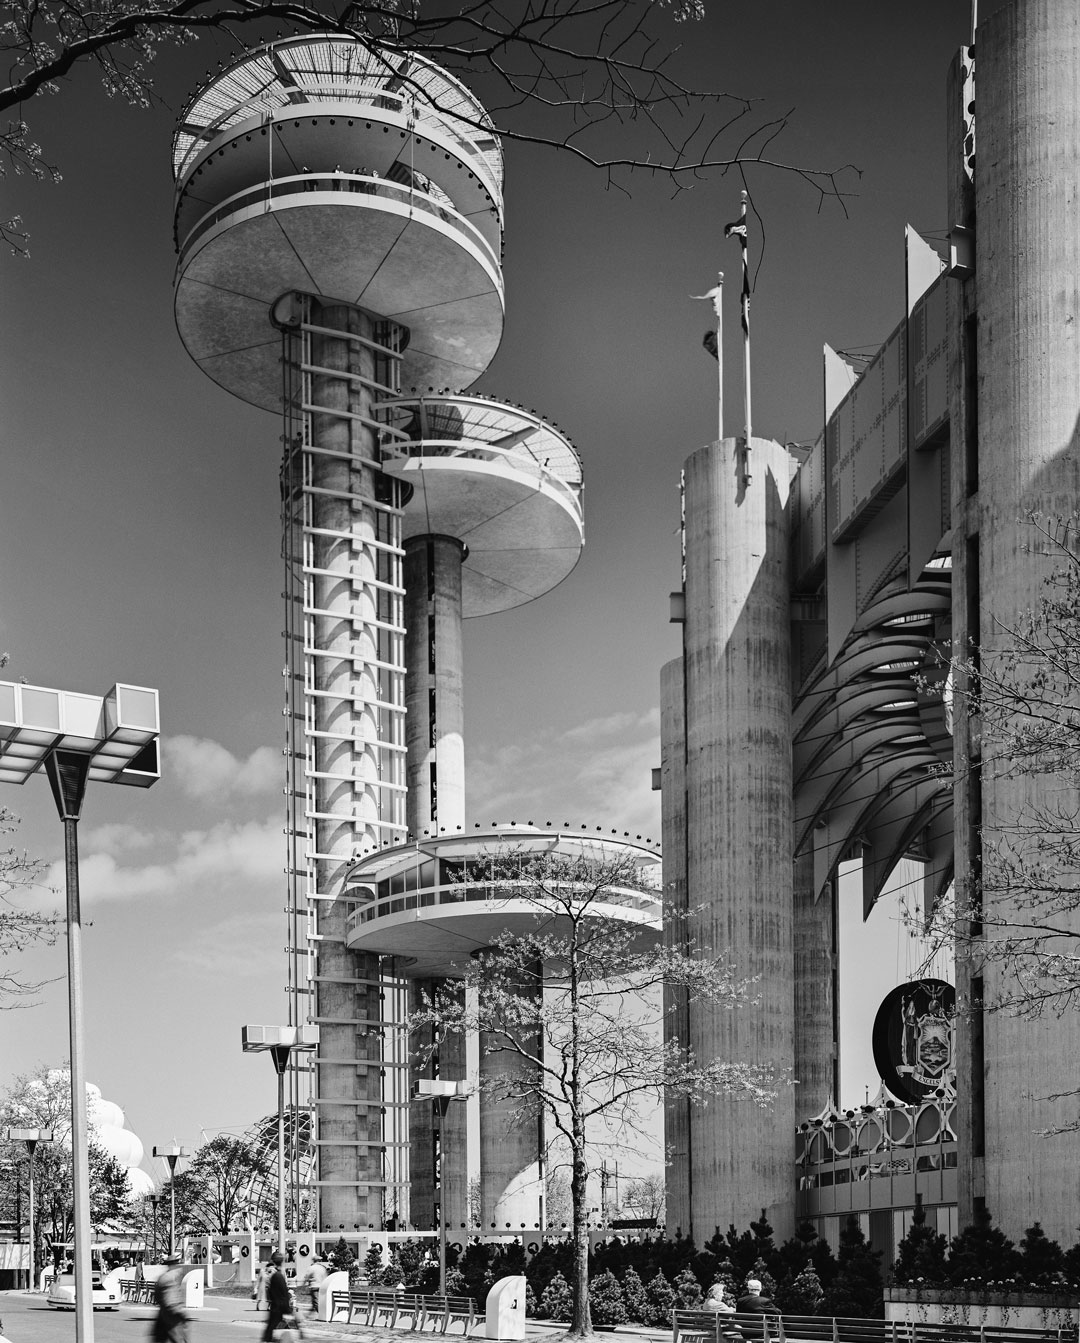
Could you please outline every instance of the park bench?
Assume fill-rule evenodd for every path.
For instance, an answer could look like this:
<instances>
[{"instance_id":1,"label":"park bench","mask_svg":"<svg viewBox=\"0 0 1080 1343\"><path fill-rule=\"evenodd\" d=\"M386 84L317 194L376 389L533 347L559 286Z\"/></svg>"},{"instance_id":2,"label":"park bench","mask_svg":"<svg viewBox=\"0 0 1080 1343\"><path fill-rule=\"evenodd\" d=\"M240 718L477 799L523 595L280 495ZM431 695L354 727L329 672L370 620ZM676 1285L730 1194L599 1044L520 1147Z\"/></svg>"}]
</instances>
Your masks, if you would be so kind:
<instances>
[{"instance_id":1,"label":"park bench","mask_svg":"<svg viewBox=\"0 0 1080 1343\"><path fill-rule=\"evenodd\" d=\"M119 1282L122 1297L125 1301L146 1304L152 1304L154 1300L154 1282L142 1281L132 1278L121 1278Z\"/></svg>"},{"instance_id":2,"label":"park bench","mask_svg":"<svg viewBox=\"0 0 1080 1343\"><path fill-rule=\"evenodd\" d=\"M1069 1326L1053 1326L1037 1329L988 1325L972 1326L859 1318L842 1318L780 1314L767 1315L678 1309L673 1312L673 1343L723 1343L725 1333L738 1332L747 1343L1078 1343L1076 1328Z\"/></svg>"},{"instance_id":3,"label":"park bench","mask_svg":"<svg viewBox=\"0 0 1080 1343\"><path fill-rule=\"evenodd\" d=\"M409 1293L377 1288L355 1288L331 1293L331 1321L344 1314L347 1323L357 1323L369 1327L405 1327L417 1331L429 1330L445 1334L449 1332L451 1325L461 1323L463 1334L468 1334L479 1319L475 1302L470 1298Z\"/></svg>"}]
</instances>

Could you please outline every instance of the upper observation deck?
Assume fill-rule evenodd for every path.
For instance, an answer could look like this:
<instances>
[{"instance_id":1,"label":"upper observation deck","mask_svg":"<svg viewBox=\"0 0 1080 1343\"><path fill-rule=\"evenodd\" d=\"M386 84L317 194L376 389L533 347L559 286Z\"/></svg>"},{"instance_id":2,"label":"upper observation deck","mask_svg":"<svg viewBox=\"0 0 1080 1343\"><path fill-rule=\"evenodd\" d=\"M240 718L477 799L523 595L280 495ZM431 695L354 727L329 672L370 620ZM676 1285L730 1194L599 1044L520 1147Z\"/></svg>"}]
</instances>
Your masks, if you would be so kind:
<instances>
[{"instance_id":1,"label":"upper observation deck","mask_svg":"<svg viewBox=\"0 0 1080 1343\"><path fill-rule=\"evenodd\" d=\"M442 834L378 850L356 861L347 879L349 896L363 901L349 917L345 939L350 949L397 955L399 972L411 978L460 974L473 953L486 947L502 929L525 935L543 918L545 929L558 935L559 918L545 910L542 895L529 869L546 856L566 860L568 867L580 859L612 873L612 879L591 907L596 916L638 926L642 939L654 944L660 937L662 905L660 889L651 885L652 874L659 883L661 857L658 850L599 832L512 824L464 833Z\"/></svg>"},{"instance_id":2,"label":"upper observation deck","mask_svg":"<svg viewBox=\"0 0 1080 1343\"><path fill-rule=\"evenodd\" d=\"M389 423L383 444L384 470L412 486L404 516L403 537L438 534L456 537L467 547L462 569L462 613L467 617L509 609L540 596L561 582L576 565L583 545L582 470L579 455L562 433L532 412L486 398L436 395L397 399L377 405Z\"/></svg>"},{"instance_id":3,"label":"upper observation deck","mask_svg":"<svg viewBox=\"0 0 1080 1343\"><path fill-rule=\"evenodd\" d=\"M423 58L382 51L347 36L319 35L280 40L250 52L199 88L183 114L174 137L176 277L175 318L186 348L208 375L239 397L271 410L280 404L279 339L268 318L268 308L284 291L295 290L353 304L408 327L410 335L402 372L403 385L463 389L481 374L497 350L503 322L501 149L487 113L458 81Z\"/></svg>"}]
</instances>

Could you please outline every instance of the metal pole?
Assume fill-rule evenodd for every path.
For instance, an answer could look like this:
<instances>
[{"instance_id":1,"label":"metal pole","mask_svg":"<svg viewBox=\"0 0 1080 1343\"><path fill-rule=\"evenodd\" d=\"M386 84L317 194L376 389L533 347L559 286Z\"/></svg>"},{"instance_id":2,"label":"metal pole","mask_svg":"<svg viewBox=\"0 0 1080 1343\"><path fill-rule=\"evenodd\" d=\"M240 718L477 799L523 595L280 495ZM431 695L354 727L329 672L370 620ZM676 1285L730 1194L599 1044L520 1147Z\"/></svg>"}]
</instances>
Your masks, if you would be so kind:
<instances>
[{"instance_id":1,"label":"metal pole","mask_svg":"<svg viewBox=\"0 0 1080 1343\"><path fill-rule=\"evenodd\" d=\"M284 1256L285 1250L285 1216L286 1204L285 1159L284 1078L288 1065L291 1047L287 1045L273 1045L270 1050L278 1080L278 1119L277 1128L278 1150L278 1249Z\"/></svg>"},{"instance_id":2,"label":"metal pole","mask_svg":"<svg viewBox=\"0 0 1080 1343\"><path fill-rule=\"evenodd\" d=\"M176 1158L169 1158L170 1174L170 1221L169 1254L175 1254L176 1239L175 1226L175 1180Z\"/></svg>"},{"instance_id":3,"label":"metal pole","mask_svg":"<svg viewBox=\"0 0 1080 1343\"><path fill-rule=\"evenodd\" d=\"M32 1292L35 1287L35 1216L34 1193L34 1159L36 1144L36 1140L27 1140L27 1145L29 1156L29 1288Z\"/></svg>"},{"instance_id":4,"label":"metal pole","mask_svg":"<svg viewBox=\"0 0 1080 1343\"><path fill-rule=\"evenodd\" d=\"M76 1300L75 1307L76 1343L94 1343L90 1241L91 1236L85 1075L84 1070L82 942L78 862L77 816L64 816L67 910L72 1146L74 1213L74 1257Z\"/></svg>"}]
</instances>

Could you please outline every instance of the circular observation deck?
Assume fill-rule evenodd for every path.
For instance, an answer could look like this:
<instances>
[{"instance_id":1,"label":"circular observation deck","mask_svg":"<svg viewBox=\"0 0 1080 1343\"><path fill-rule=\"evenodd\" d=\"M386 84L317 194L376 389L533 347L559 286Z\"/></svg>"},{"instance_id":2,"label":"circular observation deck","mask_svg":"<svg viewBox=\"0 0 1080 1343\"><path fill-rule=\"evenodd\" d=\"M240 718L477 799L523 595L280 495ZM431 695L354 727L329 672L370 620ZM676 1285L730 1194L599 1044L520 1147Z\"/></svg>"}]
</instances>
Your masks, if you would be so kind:
<instances>
[{"instance_id":1,"label":"circular observation deck","mask_svg":"<svg viewBox=\"0 0 1080 1343\"><path fill-rule=\"evenodd\" d=\"M582 467L576 450L558 429L529 411L485 398L436 395L397 399L379 404L390 428L383 441L384 471L407 482L413 489L404 513L403 537L437 534L456 537L467 547L462 569L462 612L465 617L496 613L531 601L559 584L577 564L583 544Z\"/></svg>"},{"instance_id":2,"label":"circular observation deck","mask_svg":"<svg viewBox=\"0 0 1080 1343\"><path fill-rule=\"evenodd\" d=\"M480 376L497 350L503 325L501 149L483 107L452 76L419 57L385 53L346 36L322 35L283 40L252 51L196 91L174 134L176 278L175 313L179 333L189 353L210 377L238 397L271 410L280 406L280 337L269 321L269 307L291 289L357 305L410 328L402 375L403 386L463 388Z\"/></svg>"},{"instance_id":3,"label":"circular observation deck","mask_svg":"<svg viewBox=\"0 0 1080 1343\"><path fill-rule=\"evenodd\" d=\"M547 856L605 864L629 862L638 870L634 878L624 871L593 906L598 916L639 926L643 945L655 944L660 938L662 915L661 892L649 884L653 873L659 881L660 852L640 844L595 833L532 826L512 825L428 838L378 850L358 860L348 873L349 897L362 899L347 922L346 943L353 950L396 955L398 973L411 978L461 975L474 952L484 949L502 929L522 934L535 930L538 918L544 916L545 928L558 936L558 920L545 917L537 897L528 897L530 863Z\"/></svg>"}]
</instances>

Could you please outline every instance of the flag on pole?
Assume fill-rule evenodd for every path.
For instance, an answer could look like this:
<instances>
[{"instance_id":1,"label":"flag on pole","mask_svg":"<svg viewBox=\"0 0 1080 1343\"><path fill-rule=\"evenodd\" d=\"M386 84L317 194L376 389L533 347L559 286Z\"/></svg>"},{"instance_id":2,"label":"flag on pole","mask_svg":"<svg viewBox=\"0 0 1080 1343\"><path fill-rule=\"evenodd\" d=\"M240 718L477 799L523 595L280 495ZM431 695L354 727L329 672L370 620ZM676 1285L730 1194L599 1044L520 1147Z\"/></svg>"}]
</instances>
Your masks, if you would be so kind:
<instances>
[{"instance_id":1,"label":"flag on pole","mask_svg":"<svg viewBox=\"0 0 1080 1343\"><path fill-rule=\"evenodd\" d=\"M749 337L749 311L750 293L747 248L747 222L745 212L739 219L726 225L724 231L725 238L737 237L740 243L742 262L742 283L740 307L741 323L745 339Z\"/></svg>"}]
</instances>

